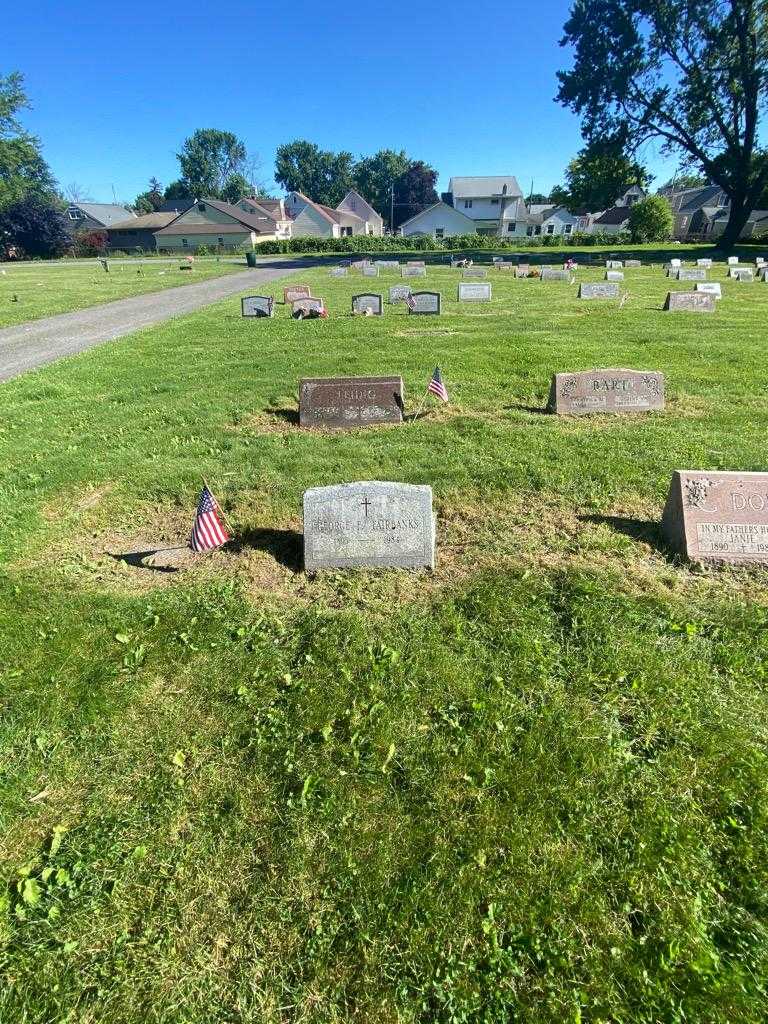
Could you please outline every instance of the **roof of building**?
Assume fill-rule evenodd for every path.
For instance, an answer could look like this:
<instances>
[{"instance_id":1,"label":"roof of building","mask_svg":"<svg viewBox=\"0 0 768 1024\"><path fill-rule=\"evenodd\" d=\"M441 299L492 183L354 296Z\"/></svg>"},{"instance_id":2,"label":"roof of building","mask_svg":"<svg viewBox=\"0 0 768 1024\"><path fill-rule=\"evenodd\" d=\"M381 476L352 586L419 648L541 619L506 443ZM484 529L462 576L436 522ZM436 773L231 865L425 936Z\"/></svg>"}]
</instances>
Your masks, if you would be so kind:
<instances>
[{"instance_id":1,"label":"roof of building","mask_svg":"<svg viewBox=\"0 0 768 1024\"><path fill-rule=\"evenodd\" d=\"M713 205L712 202L723 190L718 186L708 186L689 190L685 190L682 194L684 197L679 207L677 212L684 213L694 212L699 209L705 206Z\"/></svg>"},{"instance_id":2,"label":"roof of building","mask_svg":"<svg viewBox=\"0 0 768 1024\"><path fill-rule=\"evenodd\" d=\"M170 213L180 214L193 206L196 201L192 198L165 199L155 212Z\"/></svg>"},{"instance_id":3,"label":"roof of building","mask_svg":"<svg viewBox=\"0 0 768 1024\"><path fill-rule=\"evenodd\" d=\"M172 212L155 212L143 215L109 225L109 231L115 231L126 230L126 231L149 230L155 230L165 226L175 219L176 214Z\"/></svg>"},{"instance_id":4,"label":"roof of building","mask_svg":"<svg viewBox=\"0 0 768 1024\"><path fill-rule=\"evenodd\" d=\"M250 203L258 207L266 212L275 219L280 220L285 219L286 215L282 199L266 198L249 196L245 196L239 201Z\"/></svg>"},{"instance_id":5,"label":"roof of building","mask_svg":"<svg viewBox=\"0 0 768 1024\"><path fill-rule=\"evenodd\" d=\"M449 182L449 190L455 198L476 198L502 195L506 186L506 194L512 197L522 197L522 193L516 178L512 176L476 176L472 177L452 177Z\"/></svg>"},{"instance_id":6,"label":"roof of building","mask_svg":"<svg viewBox=\"0 0 768 1024\"><path fill-rule=\"evenodd\" d=\"M196 201L195 206L202 202L231 217L236 223L191 224L183 220L184 215L190 211L185 211L176 217L165 227L158 230L156 234L170 235L197 234L219 234L241 232L245 226L249 231L274 233L275 221L274 217L265 210L260 214L251 214L241 210L238 206L218 200L206 199Z\"/></svg>"},{"instance_id":7,"label":"roof of building","mask_svg":"<svg viewBox=\"0 0 768 1024\"><path fill-rule=\"evenodd\" d=\"M595 225L622 225L628 220L631 212L631 207L627 206L610 208L595 220Z\"/></svg>"},{"instance_id":8,"label":"roof of building","mask_svg":"<svg viewBox=\"0 0 768 1024\"><path fill-rule=\"evenodd\" d=\"M108 204L81 202L71 202L68 207L79 209L92 219L107 227L118 222L135 217L134 213L126 207L118 204Z\"/></svg>"},{"instance_id":9,"label":"roof of building","mask_svg":"<svg viewBox=\"0 0 768 1024\"><path fill-rule=\"evenodd\" d=\"M398 226L398 230L411 223L421 217L425 214L439 207L444 207L453 214L460 216L472 226L472 230L475 231L476 221L467 216L461 211L450 205L442 201L438 201L422 210L407 220L403 222Z\"/></svg>"},{"instance_id":10,"label":"roof of building","mask_svg":"<svg viewBox=\"0 0 768 1024\"><path fill-rule=\"evenodd\" d=\"M366 216L360 219L368 219L370 215L381 221L382 217L360 193L351 188L338 205L336 209L340 210L344 209L344 212L359 216L355 211L355 206L358 200L361 204ZM347 208L343 204L348 204Z\"/></svg>"},{"instance_id":11,"label":"roof of building","mask_svg":"<svg viewBox=\"0 0 768 1024\"><path fill-rule=\"evenodd\" d=\"M551 203L547 203L545 204L530 204L528 208L530 214L535 215L541 215L556 208L556 205Z\"/></svg>"}]
</instances>

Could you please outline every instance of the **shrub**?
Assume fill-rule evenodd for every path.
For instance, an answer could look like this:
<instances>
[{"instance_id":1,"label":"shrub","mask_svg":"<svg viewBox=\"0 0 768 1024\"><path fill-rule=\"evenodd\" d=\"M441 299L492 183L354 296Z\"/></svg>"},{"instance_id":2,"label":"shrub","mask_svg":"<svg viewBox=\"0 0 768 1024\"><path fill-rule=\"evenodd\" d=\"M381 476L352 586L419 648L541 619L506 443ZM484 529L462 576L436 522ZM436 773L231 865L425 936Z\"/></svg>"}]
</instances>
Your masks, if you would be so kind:
<instances>
[{"instance_id":1,"label":"shrub","mask_svg":"<svg viewBox=\"0 0 768 1024\"><path fill-rule=\"evenodd\" d=\"M667 199L658 195L652 195L645 198L635 204L631 209L629 221L630 236L633 242L660 242L667 241L671 238L674 226L674 219L671 207Z\"/></svg>"},{"instance_id":2,"label":"shrub","mask_svg":"<svg viewBox=\"0 0 768 1024\"><path fill-rule=\"evenodd\" d=\"M67 227L57 207L47 200L33 196L29 196L5 207L0 214L0 234L5 249L13 249L25 256L48 258L63 255L72 245L72 239Z\"/></svg>"}]
</instances>

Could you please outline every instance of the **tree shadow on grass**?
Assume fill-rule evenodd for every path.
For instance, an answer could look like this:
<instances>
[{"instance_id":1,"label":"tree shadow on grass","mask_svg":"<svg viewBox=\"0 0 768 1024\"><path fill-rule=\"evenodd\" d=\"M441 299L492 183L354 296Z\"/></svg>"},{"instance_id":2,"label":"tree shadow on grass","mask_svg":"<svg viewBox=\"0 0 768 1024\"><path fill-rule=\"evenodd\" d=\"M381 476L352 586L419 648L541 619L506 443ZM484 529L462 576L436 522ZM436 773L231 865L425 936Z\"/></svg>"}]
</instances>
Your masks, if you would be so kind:
<instances>
[{"instance_id":1,"label":"tree shadow on grass","mask_svg":"<svg viewBox=\"0 0 768 1024\"><path fill-rule=\"evenodd\" d=\"M617 533L621 533L633 539L647 544L670 560L673 560L674 556L666 542L663 535L660 522L594 514L595 515L582 515L578 517L580 521L601 525L605 525Z\"/></svg>"},{"instance_id":2,"label":"tree shadow on grass","mask_svg":"<svg viewBox=\"0 0 768 1024\"><path fill-rule=\"evenodd\" d=\"M235 554L248 550L264 551L273 557L277 562L293 572L298 573L303 569L303 535L299 531L267 528L246 528L228 543L227 549Z\"/></svg>"},{"instance_id":3,"label":"tree shadow on grass","mask_svg":"<svg viewBox=\"0 0 768 1024\"><path fill-rule=\"evenodd\" d=\"M293 426L299 426L299 411L293 408L267 408L264 412L268 415L280 419Z\"/></svg>"}]
</instances>

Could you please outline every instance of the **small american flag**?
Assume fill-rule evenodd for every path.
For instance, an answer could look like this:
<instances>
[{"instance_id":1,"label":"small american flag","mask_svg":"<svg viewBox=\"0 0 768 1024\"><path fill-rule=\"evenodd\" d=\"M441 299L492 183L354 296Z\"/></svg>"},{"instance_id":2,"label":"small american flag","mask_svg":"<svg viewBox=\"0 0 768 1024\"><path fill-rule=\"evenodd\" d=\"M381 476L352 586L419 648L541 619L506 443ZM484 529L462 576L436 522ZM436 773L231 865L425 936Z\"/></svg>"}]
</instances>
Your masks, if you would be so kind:
<instances>
[{"instance_id":1,"label":"small american flag","mask_svg":"<svg viewBox=\"0 0 768 1024\"><path fill-rule=\"evenodd\" d=\"M441 372L438 365L434 371L431 379L428 385L428 391L436 395L444 402L448 403L448 394L445 386L443 382Z\"/></svg>"},{"instance_id":2,"label":"small american flag","mask_svg":"<svg viewBox=\"0 0 768 1024\"><path fill-rule=\"evenodd\" d=\"M194 552L203 552L213 550L221 546L229 540L230 536L218 515L219 506L206 484L202 489L192 530L190 541L190 546Z\"/></svg>"},{"instance_id":3,"label":"small american flag","mask_svg":"<svg viewBox=\"0 0 768 1024\"><path fill-rule=\"evenodd\" d=\"M411 311L415 310L417 305L416 302L411 293L408 293L405 298L405 301L408 307Z\"/></svg>"}]
</instances>

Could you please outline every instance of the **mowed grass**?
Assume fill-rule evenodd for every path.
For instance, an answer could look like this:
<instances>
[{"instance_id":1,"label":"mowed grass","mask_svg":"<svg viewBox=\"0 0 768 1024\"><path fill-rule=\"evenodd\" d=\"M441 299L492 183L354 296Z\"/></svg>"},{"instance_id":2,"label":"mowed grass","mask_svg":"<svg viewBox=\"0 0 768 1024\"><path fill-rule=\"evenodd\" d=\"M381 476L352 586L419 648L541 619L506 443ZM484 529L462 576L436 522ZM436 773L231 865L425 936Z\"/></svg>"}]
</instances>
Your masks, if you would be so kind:
<instances>
[{"instance_id":1,"label":"mowed grass","mask_svg":"<svg viewBox=\"0 0 768 1024\"><path fill-rule=\"evenodd\" d=\"M456 271L431 269L419 286L443 292L443 316L418 318L389 305L381 319L348 316L352 293L385 290L399 277L332 279L318 269L302 276L329 304L329 320L296 323L280 305L273 320L242 320L237 298L56 364L3 386L0 528L1 577L0 860L6 885L0 900L0 1020L33 1022L502 1022L639 1024L764 1022L768 971L768 572L698 568L675 561L664 548L657 525L673 468L766 470L768 285L726 281L715 315L662 313L668 282L655 266L626 272L626 302L579 302L575 286L492 275L493 303L458 308ZM436 572L358 572L305 576L301 570L301 495L307 486L361 479L431 483L438 513ZM412 424L354 432L300 431L294 422L300 376L403 373L410 412L439 361L452 400ZM664 414L570 420L542 414L552 372L612 366L662 370L667 376L668 409ZM239 539L231 550L153 569L112 556L183 543L203 475L211 482Z\"/></svg>"},{"instance_id":2,"label":"mowed grass","mask_svg":"<svg viewBox=\"0 0 768 1024\"><path fill-rule=\"evenodd\" d=\"M240 264L211 260L195 260L192 271L180 269L183 258L169 262L121 263L109 260L110 271L106 273L98 261L47 264L42 262L22 263L3 263L0 267L0 328L24 322L181 285L198 282L244 270L245 260Z\"/></svg>"}]
</instances>

